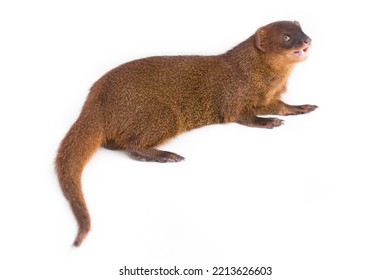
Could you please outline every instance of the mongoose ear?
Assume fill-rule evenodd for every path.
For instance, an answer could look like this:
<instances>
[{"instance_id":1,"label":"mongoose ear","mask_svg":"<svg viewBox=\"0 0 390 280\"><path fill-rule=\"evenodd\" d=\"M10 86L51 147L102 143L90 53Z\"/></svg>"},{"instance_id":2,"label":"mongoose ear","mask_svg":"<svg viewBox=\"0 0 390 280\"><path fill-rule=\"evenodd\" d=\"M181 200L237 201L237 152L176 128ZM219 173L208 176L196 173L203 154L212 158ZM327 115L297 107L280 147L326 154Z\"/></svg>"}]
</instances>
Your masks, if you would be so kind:
<instances>
[{"instance_id":1,"label":"mongoose ear","mask_svg":"<svg viewBox=\"0 0 390 280\"><path fill-rule=\"evenodd\" d=\"M267 51L266 34L267 33L265 28L263 27L262 27L258 29L255 34L255 39L256 47L262 51L265 52Z\"/></svg>"},{"instance_id":2,"label":"mongoose ear","mask_svg":"<svg viewBox=\"0 0 390 280\"><path fill-rule=\"evenodd\" d=\"M298 21L294 21L294 24L298 26L300 26L300 23Z\"/></svg>"}]
</instances>

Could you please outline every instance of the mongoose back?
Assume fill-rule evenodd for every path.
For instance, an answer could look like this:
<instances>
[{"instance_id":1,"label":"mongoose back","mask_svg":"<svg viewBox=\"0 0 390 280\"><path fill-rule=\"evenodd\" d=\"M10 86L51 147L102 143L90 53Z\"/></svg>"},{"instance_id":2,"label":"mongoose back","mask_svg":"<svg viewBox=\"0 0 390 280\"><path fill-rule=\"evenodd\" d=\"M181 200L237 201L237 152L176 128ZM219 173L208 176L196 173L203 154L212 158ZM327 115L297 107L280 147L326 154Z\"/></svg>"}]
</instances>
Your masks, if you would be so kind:
<instances>
[{"instance_id":1,"label":"mongoose back","mask_svg":"<svg viewBox=\"0 0 390 280\"><path fill-rule=\"evenodd\" d=\"M178 162L185 158L174 153L155 149L158 145L184 131L211 124L234 122L253 127L273 128L281 125L283 121L277 118L260 117L257 115L289 115L306 113L317 109L316 105L305 105L295 106L284 103L280 98L285 91L288 77L295 63L306 60L312 40L304 33L297 21L278 21L259 28L252 36L224 54L212 56L166 56L145 58L126 63L108 72L93 85L78 118L61 142L56 159L56 170L63 193L68 200L78 223L78 233L74 242L74 246L79 246L90 230L90 218L81 187L81 177L84 166L100 146L112 149L124 150L131 158L143 161L168 162Z\"/></svg>"}]
</instances>

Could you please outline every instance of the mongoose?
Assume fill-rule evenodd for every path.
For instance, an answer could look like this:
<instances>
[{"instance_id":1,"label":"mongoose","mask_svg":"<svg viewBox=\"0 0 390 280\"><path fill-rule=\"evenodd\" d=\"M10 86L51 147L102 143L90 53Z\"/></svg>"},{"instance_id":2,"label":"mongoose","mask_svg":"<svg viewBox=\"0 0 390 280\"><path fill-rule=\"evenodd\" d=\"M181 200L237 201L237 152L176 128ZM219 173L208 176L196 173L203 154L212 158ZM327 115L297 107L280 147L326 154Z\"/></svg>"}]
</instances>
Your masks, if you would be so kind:
<instances>
[{"instance_id":1,"label":"mongoose","mask_svg":"<svg viewBox=\"0 0 390 280\"><path fill-rule=\"evenodd\" d=\"M259 28L252 36L224 54L212 56L160 56L141 59L126 63L108 72L93 85L78 118L61 142L56 159L56 170L63 193L68 200L78 223L78 232L73 246L79 246L90 230L90 218L81 187L81 177L84 166L100 146L112 149L124 150L131 158L143 161L168 162L178 162L185 158L174 153L155 149L158 145L182 132L210 124L234 122L252 127L273 128L282 125L282 119L260 117L256 115L291 115L307 113L316 109L315 105L292 106L281 101L280 97L286 90L286 83L295 63L303 61L307 58L311 40L302 30L298 21L278 21Z\"/></svg>"}]
</instances>

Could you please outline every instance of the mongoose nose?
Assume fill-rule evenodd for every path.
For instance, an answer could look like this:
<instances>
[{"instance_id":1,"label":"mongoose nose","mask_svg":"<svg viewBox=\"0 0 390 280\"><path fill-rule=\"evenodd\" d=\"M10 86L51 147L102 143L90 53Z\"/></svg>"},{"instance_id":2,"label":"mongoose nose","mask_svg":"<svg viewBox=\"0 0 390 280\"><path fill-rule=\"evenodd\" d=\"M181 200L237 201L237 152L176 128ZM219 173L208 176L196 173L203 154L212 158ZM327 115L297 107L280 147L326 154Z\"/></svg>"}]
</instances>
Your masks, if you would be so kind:
<instances>
[{"instance_id":1,"label":"mongoose nose","mask_svg":"<svg viewBox=\"0 0 390 280\"><path fill-rule=\"evenodd\" d=\"M308 38L304 40L304 42L306 45L310 45L311 44L311 40L312 39Z\"/></svg>"}]
</instances>

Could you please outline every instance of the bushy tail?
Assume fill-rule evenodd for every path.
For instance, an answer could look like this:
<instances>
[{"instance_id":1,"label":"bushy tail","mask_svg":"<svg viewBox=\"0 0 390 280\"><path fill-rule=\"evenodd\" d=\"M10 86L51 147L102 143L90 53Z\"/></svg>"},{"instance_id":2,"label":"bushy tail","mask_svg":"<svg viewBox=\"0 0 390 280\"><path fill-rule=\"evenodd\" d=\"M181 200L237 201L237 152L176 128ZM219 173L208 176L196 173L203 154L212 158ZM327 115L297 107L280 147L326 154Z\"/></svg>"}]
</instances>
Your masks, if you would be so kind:
<instances>
[{"instance_id":1,"label":"bushy tail","mask_svg":"<svg viewBox=\"0 0 390 280\"><path fill-rule=\"evenodd\" d=\"M90 218L82 190L81 183L81 177L84 166L100 146L103 138L103 126L101 121L98 116L91 115L87 110L83 110L80 116L70 129L60 145L56 159L56 170L61 188L71 207L78 224L78 233L73 245L80 246L90 229Z\"/></svg>"}]
</instances>

